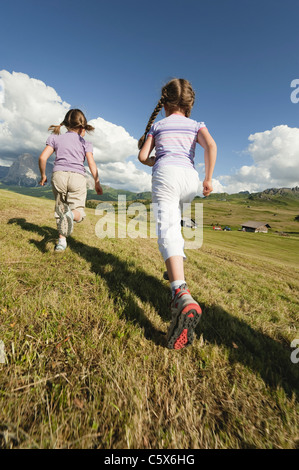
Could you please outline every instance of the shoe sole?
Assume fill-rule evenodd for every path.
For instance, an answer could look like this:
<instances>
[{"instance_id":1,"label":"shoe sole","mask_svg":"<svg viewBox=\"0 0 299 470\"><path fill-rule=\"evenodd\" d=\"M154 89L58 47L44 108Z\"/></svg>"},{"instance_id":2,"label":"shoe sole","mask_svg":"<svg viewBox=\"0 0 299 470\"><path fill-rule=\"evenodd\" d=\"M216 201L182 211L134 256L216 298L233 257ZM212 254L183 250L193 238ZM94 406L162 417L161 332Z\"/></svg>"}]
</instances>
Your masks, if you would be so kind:
<instances>
[{"instance_id":1,"label":"shoe sole","mask_svg":"<svg viewBox=\"0 0 299 470\"><path fill-rule=\"evenodd\" d=\"M64 247L60 248L57 248L57 245L54 249L54 253L61 253L65 251L66 250L66 246L64 249Z\"/></svg>"},{"instance_id":2,"label":"shoe sole","mask_svg":"<svg viewBox=\"0 0 299 470\"><path fill-rule=\"evenodd\" d=\"M68 205L64 203L63 204L64 212L61 211L59 206L57 204L56 209L55 209L60 218L57 225L59 233L64 236L67 237L72 233L73 229L73 219L67 215L67 212L71 210L70 209Z\"/></svg>"},{"instance_id":3,"label":"shoe sole","mask_svg":"<svg viewBox=\"0 0 299 470\"><path fill-rule=\"evenodd\" d=\"M202 311L199 305L194 303L195 304L190 304L183 308L183 309L177 317L177 321L169 338L167 342L167 348L172 349L179 350L188 346L192 344L194 337L194 331L201 317Z\"/></svg>"},{"instance_id":4,"label":"shoe sole","mask_svg":"<svg viewBox=\"0 0 299 470\"><path fill-rule=\"evenodd\" d=\"M59 220L58 225L58 232L65 237L67 237L72 233L73 229L73 224L71 218L66 215L65 215Z\"/></svg>"}]
</instances>

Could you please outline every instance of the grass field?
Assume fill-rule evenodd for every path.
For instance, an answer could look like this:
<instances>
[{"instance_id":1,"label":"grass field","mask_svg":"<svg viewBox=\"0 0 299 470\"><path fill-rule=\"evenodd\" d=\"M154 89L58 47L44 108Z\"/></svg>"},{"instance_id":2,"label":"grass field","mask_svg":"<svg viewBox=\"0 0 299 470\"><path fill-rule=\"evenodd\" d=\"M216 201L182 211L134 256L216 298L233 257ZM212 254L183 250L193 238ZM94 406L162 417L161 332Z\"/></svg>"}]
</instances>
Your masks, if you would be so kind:
<instances>
[{"instance_id":1,"label":"grass field","mask_svg":"<svg viewBox=\"0 0 299 470\"><path fill-rule=\"evenodd\" d=\"M0 336L5 352L5 362L0 364L0 444L2 448L194 449L299 448L299 362L291 361L291 342L299 337L298 325L299 313L298 222L293 221L299 207L292 204L251 203L208 200L204 201L204 245L198 250L188 250L185 268L189 289L202 306L203 312L193 345L182 352L165 348L165 336L169 323L169 285L163 278L164 267L155 239L98 239L95 234L96 217L94 209L88 209L85 222L77 225L65 253L53 254L56 237L53 201L19 194L1 189L0 194ZM270 234L239 233L240 224L247 220L264 220L273 227ZM231 225L233 232L215 232L210 228L213 223Z\"/></svg>"}]
</instances>

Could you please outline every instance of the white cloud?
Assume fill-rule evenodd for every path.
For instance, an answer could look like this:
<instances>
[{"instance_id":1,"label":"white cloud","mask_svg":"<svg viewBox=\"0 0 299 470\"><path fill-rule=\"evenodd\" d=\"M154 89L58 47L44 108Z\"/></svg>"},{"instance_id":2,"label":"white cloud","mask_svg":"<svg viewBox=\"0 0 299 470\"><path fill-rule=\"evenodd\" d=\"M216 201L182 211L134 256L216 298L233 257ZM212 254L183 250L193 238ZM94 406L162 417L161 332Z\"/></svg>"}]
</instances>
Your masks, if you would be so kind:
<instances>
[{"instance_id":1,"label":"white cloud","mask_svg":"<svg viewBox=\"0 0 299 470\"><path fill-rule=\"evenodd\" d=\"M293 187L299 185L299 128L291 128L286 125L280 125L268 130L250 135L248 151L252 158L254 163L250 166L243 166L231 175L223 175L218 177L225 192L233 193L245 190L252 192L262 191L262 190L273 187Z\"/></svg>"},{"instance_id":2,"label":"white cloud","mask_svg":"<svg viewBox=\"0 0 299 470\"><path fill-rule=\"evenodd\" d=\"M121 126L118 126L99 117L98 118L90 121L89 122L96 130L86 136L86 140L92 142L94 147L94 157L96 162L104 163L105 162L116 162L125 161L129 156L137 155L138 149L137 144L137 140L130 136L128 132Z\"/></svg>"},{"instance_id":3,"label":"white cloud","mask_svg":"<svg viewBox=\"0 0 299 470\"><path fill-rule=\"evenodd\" d=\"M4 85L2 80L0 78L0 104L3 104L4 100Z\"/></svg>"},{"instance_id":4,"label":"white cloud","mask_svg":"<svg viewBox=\"0 0 299 470\"><path fill-rule=\"evenodd\" d=\"M23 73L9 72L3 69L0 73L0 165L10 165L20 154L29 153L38 156L43 149L49 133L47 129L51 125L60 123L71 106L60 98L54 88L47 86L44 82L30 77ZM86 140L92 142L94 147L94 157L100 169L102 184L111 184L111 186L139 192L150 189L150 176L145 172L137 169L133 162L125 162L130 157L138 154L137 141L122 127L98 117L88 122L96 128L94 132L86 135Z\"/></svg>"},{"instance_id":5,"label":"white cloud","mask_svg":"<svg viewBox=\"0 0 299 470\"><path fill-rule=\"evenodd\" d=\"M104 164L99 164L98 167L100 179L103 183L109 185L118 189L122 189L126 190L130 187L130 191L137 192L151 191L151 175L147 173L136 168L135 164L130 161L128 162L115 162Z\"/></svg>"},{"instance_id":6,"label":"white cloud","mask_svg":"<svg viewBox=\"0 0 299 470\"><path fill-rule=\"evenodd\" d=\"M27 74L13 72L12 74L5 70L0 71L1 86L0 117L0 158L12 160L11 155L18 155L26 152L35 154L40 153L47 137L47 130L49 125L61 122L70 105L63 101L57 94L55 90L39 80L31 78Z\"/></svg>"},{"instance_id":7,"label":"white cloud","mask_svg":"<svg viewBox=\"0 0 299 470\"><path fill-rule=\"evenodd\" d=\"M9 72L3 69L0 73L0 165L10 165L16 157L23 153L28 153L39 155L49 134L47 130L50 124L60 124L71 105L62 100L53 87L48 86L40 80L34 79L23 73ZM271 187L291 187L299 185L299 128L291 128L286 125L280 125L272 129L250 135L249 139L250 143L247 150L251 156L253 161L252 165L243 166L230 175L221 175L213 180L214 192L226 192L231 193L247 190L251 192L258 191ZM94 156L100 171L102 183L115 187L131 190L138 192L150 190L151 176L146 172L138 169L134 162L127 160L132 156L137 157L137 141L122 127L106 121L100 117L89 121L95 128L94 134L86 134L86 139L92 142L94 146ZM196 168L202 177L204 168L202 164L198 164Z\"/></svg>"},{"instance_id":8,"label":"white cloud","mask_svg":"<svg viewBox=\"0 0 299 470\"><path fill-rule=\"evenodd\" d=\"M13 162L12 160L5 160L0 158L0 166L5 166L10 167Z\"/></svg>"}]
</instances>

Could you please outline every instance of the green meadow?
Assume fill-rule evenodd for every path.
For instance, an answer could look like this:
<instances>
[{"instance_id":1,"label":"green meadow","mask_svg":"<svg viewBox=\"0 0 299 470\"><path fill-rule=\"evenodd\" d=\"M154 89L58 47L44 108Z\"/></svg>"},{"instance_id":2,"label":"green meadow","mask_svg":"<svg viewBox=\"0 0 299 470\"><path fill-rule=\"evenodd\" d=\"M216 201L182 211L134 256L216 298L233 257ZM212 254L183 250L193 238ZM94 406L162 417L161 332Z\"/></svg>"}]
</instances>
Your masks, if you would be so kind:
<instances>
[{"instance_id":1,"label":"green meadow","mask_svg":"<svg viewBox=\"0 0 299 470\"><path fill-rule=\"evenodd\" d=\"M266 200L244 196L215 196L194 202L203 204L203 243L201 248L186 250L185 273L189 288L204 311L192 345L181 352L165 348L165 336L170 320L170 291L168 282L163 279L164 265L154 238L97 238L95 228L99 218L92 207L86 208L87 218L76 226L64 253L53 252L57 235L51 197L33 188L29 196L0 187L0 336L2 351L0 358L0 447L8 449L93 449L295 449L299 447L299 352L292 342L296 340L299 349L299 248L298 199L281 196ZM262 221L272 226L268 234L238 231L246 220ZM230 226L232 231L213 231L213 225ZM97 199L91 191L89 199Z\"/></svg>"}]
</instances>

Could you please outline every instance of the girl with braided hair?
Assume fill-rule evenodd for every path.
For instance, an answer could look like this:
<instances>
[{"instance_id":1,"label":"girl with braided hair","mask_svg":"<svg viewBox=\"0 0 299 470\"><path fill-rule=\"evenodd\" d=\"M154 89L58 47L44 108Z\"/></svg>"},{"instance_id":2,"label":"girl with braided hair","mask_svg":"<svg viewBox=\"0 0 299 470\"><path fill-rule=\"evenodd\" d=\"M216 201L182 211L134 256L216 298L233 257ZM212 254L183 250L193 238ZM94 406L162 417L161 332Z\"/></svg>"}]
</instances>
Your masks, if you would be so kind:
<instances>
[{"instance_id":1,"label":"girl with braided hair","mask_svg":"<svg viewBox=\"0 0 299 470\"><path fill-rule=\"evenodd\" d=\"M152 167L152 198L157 228L159 249L165 262L172 293L171 310L172 317L167 336L167 346L171 349L182 349L193 342L194 330L202 313L199 305L192 297L186 283L184 273L184 242L181 231L181 219L183 203L191 203L198 192L199 180L198 174L194 167L194 161L196 142L204 148L205 174L205 179L203 183L203 195L207 196L213 191L212 182L212 176L216 160L217 148L214 140L211 136L203 122L197 122L189 118L195 99L195 94L189 81L182 79L173 79L162 88L161 97L149 120L144 133L137 144L140 150L138 157L140 162ZM165 118L155 123L153 123L163 107L165 111ZM155 156L150 155L155 147Z\"/></svg>"},{"instance_id":2,"label":"girl with braided hair","mask_svg":"<svg viewBox=\"0 0 299 470\"><path fill-rule=\"evenodd\" d=\"M47 182L46 171L46 166L47 160L55 150L56 156L53 169L52 180L52 187L55 198L55 215L59 236L59 240L55 247L55 252L63 252L67 247L66 237L72 233L73 227L73 222L81 222L85 216L84 210L87 192L84 163L86 157L88 165L95 182L95 189L98 195L103 193L99 180L98 172L93 155L93 145L84 139L85 131L90 132L94 130L92 126L88 124L85 116L81 110L77 109L72 109L68 111L60 125L51 125L48 130L52 131L46 142L46 146L39 158L39 166L41 174L41 179L39 184L43 186ZM60 136L60 127L66 126L67 132Z\"/></svg>"}]
</instances>

